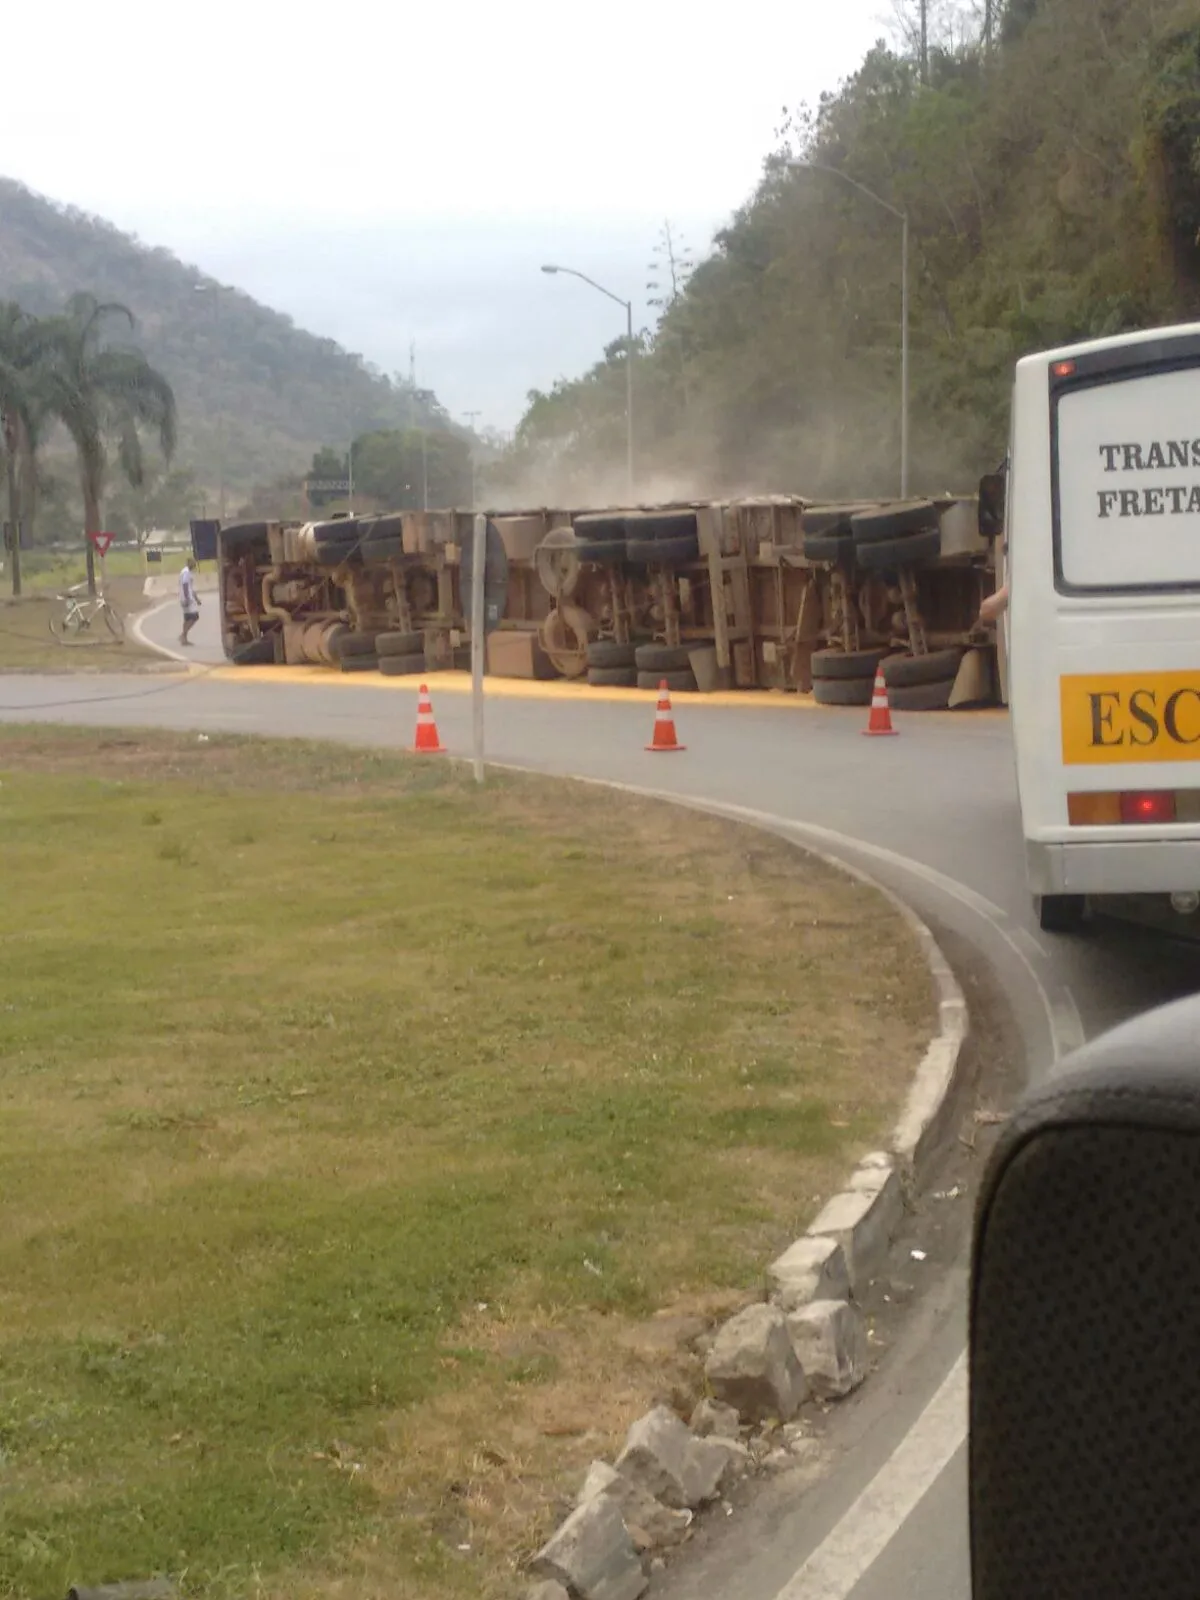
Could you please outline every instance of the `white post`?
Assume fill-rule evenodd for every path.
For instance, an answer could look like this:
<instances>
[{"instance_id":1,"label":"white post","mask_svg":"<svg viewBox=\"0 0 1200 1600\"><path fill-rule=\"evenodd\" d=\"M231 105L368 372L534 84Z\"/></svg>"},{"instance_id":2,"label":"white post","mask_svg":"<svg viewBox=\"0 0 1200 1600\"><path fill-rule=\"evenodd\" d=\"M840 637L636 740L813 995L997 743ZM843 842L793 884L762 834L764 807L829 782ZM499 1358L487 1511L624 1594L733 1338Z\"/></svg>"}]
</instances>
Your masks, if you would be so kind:
<instances>
[{"instance_id":1,"label":"white post","mask_svg":"<svg viewBox=\"0 0 1200 1600\"><path fill-rule=\"evenodd\" d=\"M473 732L473 753L474 775L476 782L482 784L484 780L484 699L483 691L485 636L485 586L487 543L487 516L477 514L474 518L470 633L472 670Z\"/></svg>"}]
</instances>

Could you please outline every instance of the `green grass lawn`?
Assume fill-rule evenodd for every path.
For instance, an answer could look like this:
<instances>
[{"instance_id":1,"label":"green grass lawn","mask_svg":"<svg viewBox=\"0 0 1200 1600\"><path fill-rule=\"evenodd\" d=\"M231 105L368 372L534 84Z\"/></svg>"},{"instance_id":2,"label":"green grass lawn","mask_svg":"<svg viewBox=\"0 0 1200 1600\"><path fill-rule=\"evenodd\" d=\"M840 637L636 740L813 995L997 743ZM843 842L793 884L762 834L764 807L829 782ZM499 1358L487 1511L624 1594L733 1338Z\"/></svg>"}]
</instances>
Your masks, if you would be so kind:
<instances>
[{"instance_id":1,"label":"green grass lawn","mask_svg":"<svg viewBox=\"0 0 1200 1600\"><path fill-rule=\"evenodd\" d=\"M630 1421L660 1397L686 1404L700 1392L701 1365L685 1341L689 1320L739 1303L841 1175L888 1128L933 1019L927 973L898 917L870 893L773 841L712 820L566 783L498 775L480 792L456 766L321 746L165 735L0 728L0 810L4 883L0 973L0 1596L60 1600L69 1586L172 1572L193 1593L237 1598L506 1596L589 1459L612 1452Z\"/></svg>"}]
</instances>

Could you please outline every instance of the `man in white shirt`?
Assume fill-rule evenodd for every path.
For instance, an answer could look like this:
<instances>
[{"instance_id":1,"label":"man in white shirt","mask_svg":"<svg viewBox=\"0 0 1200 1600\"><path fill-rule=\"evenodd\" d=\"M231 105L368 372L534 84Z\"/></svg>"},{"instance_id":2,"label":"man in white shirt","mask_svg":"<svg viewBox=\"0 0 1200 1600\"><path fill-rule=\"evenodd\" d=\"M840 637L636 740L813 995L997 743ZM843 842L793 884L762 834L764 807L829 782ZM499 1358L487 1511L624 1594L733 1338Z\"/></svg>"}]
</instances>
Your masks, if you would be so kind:
<instances>
[{"instance_id":1,"label":"man in white shirt","mask_svg":"<svg viewBox=\"0 0 1200 1600\"><path fill-rule=\"evenodd\" d=\"M183 620L180 644L186 646L190 644L189 633L199 618L200 601L196 591L191 559L186 557L179 576L179 594Z\"/></svg>"}]
</instances>

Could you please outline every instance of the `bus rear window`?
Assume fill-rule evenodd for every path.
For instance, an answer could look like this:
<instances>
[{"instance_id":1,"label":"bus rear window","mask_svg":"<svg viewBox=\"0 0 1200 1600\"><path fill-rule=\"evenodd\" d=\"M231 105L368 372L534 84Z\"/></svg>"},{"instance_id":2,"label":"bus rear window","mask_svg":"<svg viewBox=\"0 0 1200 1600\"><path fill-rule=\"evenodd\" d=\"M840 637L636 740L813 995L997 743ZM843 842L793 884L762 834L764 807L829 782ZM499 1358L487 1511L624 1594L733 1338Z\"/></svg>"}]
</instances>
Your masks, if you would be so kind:
<instances>
[{"instance_id":1,"label":"bus rear window","mask_svg":"<svg viewBox=\"0 0 1200 1600\"><path fill-rule=\"evenodd\" d=\"M1190 366L1071 388L1060 394L1055 407L1056 489L1054 511L1057 567L1062 588L1068 591L1125 591L1200 587L1200 367Z\"/></svg>"}]
</instances>

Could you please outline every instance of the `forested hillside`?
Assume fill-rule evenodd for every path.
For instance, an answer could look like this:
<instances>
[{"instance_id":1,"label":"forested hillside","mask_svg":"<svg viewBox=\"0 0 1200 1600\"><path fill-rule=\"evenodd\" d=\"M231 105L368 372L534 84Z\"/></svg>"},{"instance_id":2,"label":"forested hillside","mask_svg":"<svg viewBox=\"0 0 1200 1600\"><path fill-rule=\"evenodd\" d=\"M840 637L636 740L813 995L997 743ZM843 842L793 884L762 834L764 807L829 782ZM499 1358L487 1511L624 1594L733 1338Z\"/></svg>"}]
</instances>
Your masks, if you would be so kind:
<instances>
[{"instance_id":1,"label":"forested hillside","mask_svg":"<svg viewBox=\"0 0 1200 1600\"><path fill-rule=\"evenodd\" d=\"M71 294L81 290L128 306L137 318L133 339L172 385L179 409L178 469L191 472L214 506L222 456L231 507L253 487L304 471L317 446L375 428L402 425L445 425L434 400L389 379L331 341L299 330L290 319L232 288L222 288L163 249L149 248L100 219L54 204L10 180L0 179L0 301L13 300L39 316L60 309ZM218 437L218 417L226 419Z\"/></svg>"},{"instance_id":2,"label":"forested hillside","mask_svg":"<svg viewBox=\"0 0 1200 1600\"><path fill-rule=\"evenodd\" d=\"M908 214L911 231L913 484L917 490L962 489L1003 456L1011 365L1024 351L1200 314L1200 11L1195 0L899 0L897 38L877 46L840 90L788 118L756 189L695 270L677 272L656 324L642 335L635 354L635 413L641 482L680 493L774 490L818 495L892 493L898 486L902 221L885 207ZM495 495L571 501L619 480L624 438L623 340L587 375L532 395L515 444L491 484ZM886 205L877 204L845 179L866 187Z\"/></svg>"}]
</instances>

